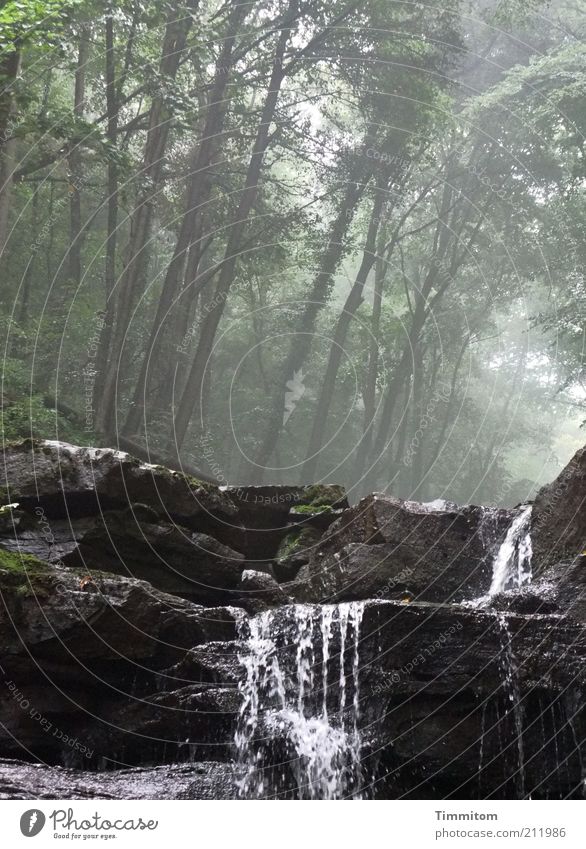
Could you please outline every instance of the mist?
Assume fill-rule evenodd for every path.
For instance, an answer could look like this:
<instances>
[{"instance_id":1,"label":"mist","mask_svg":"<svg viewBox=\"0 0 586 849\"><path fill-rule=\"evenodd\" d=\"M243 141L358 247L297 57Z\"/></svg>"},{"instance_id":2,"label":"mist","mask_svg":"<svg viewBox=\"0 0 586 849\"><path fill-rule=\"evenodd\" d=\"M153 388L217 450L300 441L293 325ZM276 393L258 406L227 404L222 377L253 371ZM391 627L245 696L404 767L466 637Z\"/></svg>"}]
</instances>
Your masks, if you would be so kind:
<instances>
[{"instance_id":1,"label":"mist","mask_svg":"<svg viewBox=\"0 0 586 849\"><path fill-rule=\"evenodd\" d=\"M564 466L583 442L584 399L584 105L580 84L584 67L584 2L378 2L184 2L129 3L40 3L34 12L6 3L0 26L3 48L0 111L0 242L2 246L3 436L5 442L29 437L132 449L141 456L230 485L335 483L344 485L352 502L375 490L410 499L513 506L529 499Z\"/></svg>"}]
</instances>

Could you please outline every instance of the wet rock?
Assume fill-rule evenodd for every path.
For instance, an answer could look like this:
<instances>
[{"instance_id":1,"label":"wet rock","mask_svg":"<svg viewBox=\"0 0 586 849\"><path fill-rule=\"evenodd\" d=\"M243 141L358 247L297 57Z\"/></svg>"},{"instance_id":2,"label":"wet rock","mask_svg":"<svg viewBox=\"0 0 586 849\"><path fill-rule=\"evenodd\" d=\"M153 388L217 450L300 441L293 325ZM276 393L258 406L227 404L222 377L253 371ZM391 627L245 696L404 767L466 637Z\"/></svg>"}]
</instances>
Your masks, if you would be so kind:
<instances>
[{"instance_id":1,"label":"wet rock","mask_svg":"<svg viewBox=\"0 0 586 849\"><path fill-rule=\"evenodd\" d=\"M118 799L122 800L145 799L228 799L236 797L233 770L229 765L211 761L191 764L179 764L147 768L126 769L98 773L6 759L0 759L0 799L7 800L44 799Z\"/></svg>"},{"instance_id":2,"label":"wet rock","mask_svg":"<svg viewBox=\"0 0 586 849\"><path fill-rule=\"evenodd\" d=\"M479 507L459 507L443 502L421 504L384 496L373 495L362 500L357 506L346 511L328 530L308 563L301 568L295 582L295 596L302 601L328 600L333 601L372 598L396 598L406 589L422 600L437 601L458 601L480 595L489 588L491 576L491 556L510 523L510 513L505 510L489 510Z\"/></svg>"},{"instance_id":3,"label":"wet rock","mask_svg":"<svg viewBox=\"0 0 586 849\"><path fill-rule=\"evenodd\" d=\"M486 798L519 798L527 793L534 798L579 798L582 788L581 760L577 742L585 739L585 713L581 696L586 680L583 661L586 643L581 623L569 623L559 615L510 615L449 605L366 601L361 608L358 723L361 729L361 762L366 781L365 793L376 798ZM289 692L289 676L296 666L300 622L312 638L311 688L306 691L304 706L313 697L313 716L320 717L325 703L332 718L340 714L340 652L342 647L337 610L316 605L272 610L270 627L289 703L295 704L295 689ZM345 703L351 712L356 691L353 687L352 658L355 643L346 630L344 643ZM274 734L276 763L283 748L278 727ZM261 738L271 734L270 725L259 723ZM521 728L522 757L516 743ZM323 646L324 633L328 635L327 653Z\"/></svg>"},{"instance_id":4,"label":"wet rock","mask_svg":"<svg viewBox=\"0 0 586 849\"><path fill-rule=\"evenodd\" d=\"M586 556L581 555L571 560L563 560L546 568L536 582L532 585L532 589L539 598L547 604L554 604L559 612L568 619L586 623Z\"/></svg>"},{"instance_id":5,"label":"wet rock","mask_svg":"<svg viewBox=\"0 0 586 849\"><path fill-rule=\"evenodd\" d=\"M322 537L322 532L316 528L307 526L291 526L278 549L272 568L273 574L279 583L291 581L295 579L301 567L309 562Z\"/></svg>"},{"instance_id":6,"label":"wet rock","mask_svg":"<svg viewBox=\"0 0 586 849\"><path fill-rule=\"evenodd\" d=\"M49 562L91 572L97 570L126 575L149 581L155 588L204 604L224 603L239 584L244 566L242 554L227 547L213 537L155 518L152 509L134 505L132 510L106 511L99 517L86 517L64 520L30 517L24 526L13 526L0 533L0 546L6 550L33 555Z\"/></svg>"},{"instance_id":7,"label":"wet rock","mask_svg":"<svg viewBox=\"0 0 586 849\"><path fill-rule=\"evenodd\" d=\"M0 755L19 756L24 750L51 763L91 760L92 765L105 754L112 756L112 725L136 702L146 707L140 723L149 725L148 711L154 709L149 697L164 690L175 691L185 684L167 671L197 645L217 639L220 653L224 638L234 639L242 612L232 608L206 608L158 591L145 582L105 573L93 573L91 578L81 571L53 566L29 557L2 552L0 556L0 590L3 602L0 612L0 640L3 646L0 686Z\"/></svg>"},{"instance_id":8,"label":"wet rock","mask_svg":"<svg viewBox=\"0 0 586 849\"><path fill-rule=\"evenodd\" d=\"M108 513L95 523L79 540L75 550L63 558L63 564L91 570L98 569L132 576L149 582L156 588L202 604L218 604L228 600L230 591L239 586L244 565L243 555L221 544L215 538L167 523L138 523L127 515Z\"/></svg>"},{"instance_id":9,"label":"wet rock","mask_svg":"<svg viewBox=\"0 0 586 849\"><path fill-rule=\"evenodd\" d=\"M586 448L582 448L553 482L540 490L535 499L532 517L531 532L534 569L538 572L567 558L572 559L580 555L586 545Z\"/></svg>"},{"instance_id":10,"label":"wet rock","mask_svg":"<svg viewBox=\"0 0 586 849\"><path fill-rule=\"evenodd\" d=\"M279 688L265 687L260 696L292 708L275 723L260 701L258 732L275 745L266 757L287 798L299 797L300 761L290 768L294 734L325 732L329 743L359 727L365 793L375 798L576 798L582 791L586 721L583 695L586 689L586 559L574 550L584 526L580 499L582 454L556 494L552 487L541 492L534 509L534 551L540 574L531 584L499 594L484 608L467 603L489 590L493 557L509 526L512 513L440 502L421 504L373 495L351 508L336 488L268 487L235 491L207 487L119 454L39 442L7 450L11 499L18 487L22 504L0 510L0 729L0 756L26 758L79 769L0 760L0 798L41 798L234 798L233 756L238 713L246 705L244 675L258 656L258 643L243 637L262 625L271 650L261 663L279 661ZM298 716L300 690L293 687L302 644L309 658L303 698L313 712ZM189 508L198 489L202 490L199 508ZM141 768L101 772L119 764ZM313 602L346 601L342 608ZM244 611L263 614L253 624ZM288 604L292 592L306 604ZM245 528L240 547L230 542ZM278 584L266 571L272 562Z\"/></svg>"},{"instance_id":11,"label":"wet rock","mask_svg":"<svg viewBox=\"0 0 586 849\"><path fill-rule=\"evenodd\" d=\"M31 514L17 510L19 521L0 527L0 546L5 550L32 555L42 560L52 563L60 563L62 559L76 551L85 534L96 527L96 518L89 517L67 520L52 519L50 523L44 516L41 509L37 507L38 515Z\"/></svg>"},{"instance_id":12,"label":"wet rock","mask_svg":"<svg viewBox=\"0 0 586 849\"><path fill-rule=\"evenodd\" d=\"M264 603L267 608L291 603L292 599L277 582L273 577L267 574L253 570L247 570L242 573L242 577L239 589L241 593L245 598L252 599L256 599Z\"/></svg>"},{"instance_id":13,"label":"wet rock","mask_svg":"<svg viewBox=\"0 0 586 849\"><path fill-rule=\"evenodd\" d=\"M315 526L323 529L329 526L339 513L349 505L343 487L331 485L305 486L275 486L223 487L222 491L232 500L238 511L239 518L246 529L245 553L248 561L257 561L257 569L269 570L271 562L284 538L289 532L290 523L294 521L299 524Z\"/></svg>"},{"instance_id":14,"label":"wet rock","mask_svg":"<svg viewBox=\"0 0 586 849\"><path fill-rule=\"evenodd\" d=\"M243 543L243 531L237 520L237 509L231 499L218 487L175 471L141 462L128 454L116 450L77 447L63 442L25 440L21 443L9 445L4 452L4 479L7 483L0 497L8 503L17 503L30 513L39 508L48 519L66 519L99 514L104 510L125 508L135 504L153 511L154 517L168 517L190 529L212 534L225 543L237 547Z\"/></svg>"},{"instance_id":15,"label":"wet rock","mask_svg":"<svg viewBox=\"0 0 586 849\"><path fill-rule=\"evenodd\" d=\"M104 714L102 721L108 727L107 734L88 723L85 739L90 739L93 751L99 752L101 741L107 739L108 751L116 752L116 760L132 765L214 759L229 760L232 749L235 719L240 703L240 696L236 687L191 685L152 694L143 699L133 699Z\"/></svg>"}]
</instances>

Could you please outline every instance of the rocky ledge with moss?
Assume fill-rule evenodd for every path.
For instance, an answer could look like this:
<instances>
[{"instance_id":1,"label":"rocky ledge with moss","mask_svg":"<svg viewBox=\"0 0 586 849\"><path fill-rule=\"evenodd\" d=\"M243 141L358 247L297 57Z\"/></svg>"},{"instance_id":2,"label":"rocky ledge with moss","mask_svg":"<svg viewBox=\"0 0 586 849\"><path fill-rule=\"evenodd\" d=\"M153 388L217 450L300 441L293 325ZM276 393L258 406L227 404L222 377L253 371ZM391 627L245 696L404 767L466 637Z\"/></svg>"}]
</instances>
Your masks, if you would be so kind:
<instances>
[{"instance_id":1,"label":"rocky ledge with moss","mask_svg":"<svg viewBox=\"0 0 586 849\"><path fill-rule=\"evenodd\" d=\"M504 614L518 669L516 687L522 700L527 781L534 781L538 798L556 757L567 755L565 772L555 779L568 795L582 782L579 752L586 730L583 706L586 565L581 555L584 524L584 452L536 501L533 518L536 535L533 584L495 596L489 610L473 610L466 601L489 590L492 563L518 512L437 502L422 505L376 494L351 507L340 487L217 487L112 450L81 448L61 443L28 441L8 447L4 454L6 489L0 515L0 638L3 647L0 674L0 798L42 798L53 791L59 798L229 798L237 793L234 781L234 737L248 645L242 638L248 617L268 610L284 654L298 651L292 621L300 608L323 618L323 603L362 599L363 637L360 642L361 709L369 730L362 741L364 761L378 777L375 796L444 796L457 791L472 798L511 793L511 755L485 739L483 755L491 759L484 786L479 785L477 744L491 710L497 715L508 696L501 690ZM564 714L563 732L539 755L538 723L544 704ZM315 632L316 675L322 681L321 641L328 630ZM437 645L420 670L413 663L423 645Z\"/></svg>"}]
</instances>

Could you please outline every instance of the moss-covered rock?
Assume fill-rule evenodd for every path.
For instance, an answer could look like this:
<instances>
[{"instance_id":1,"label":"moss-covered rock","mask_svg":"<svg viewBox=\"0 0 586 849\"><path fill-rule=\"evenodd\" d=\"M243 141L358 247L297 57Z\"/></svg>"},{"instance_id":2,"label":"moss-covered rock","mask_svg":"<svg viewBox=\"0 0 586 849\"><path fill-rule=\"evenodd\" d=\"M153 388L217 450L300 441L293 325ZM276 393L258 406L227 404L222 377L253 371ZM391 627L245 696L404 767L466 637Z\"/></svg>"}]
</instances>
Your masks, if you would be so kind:
<instances>
[{"instance_id":1,"label":"moss-covered rock","mask_svg":"<svg viewBox=\"0 0 586 849\"><path fill-rule=\"evenodd\" d=\"M50 565L32 555L14 553L0 548L0 573L7 576L12 581L14 578L18 583L22 583L28 579L33 578L39 574L44 575L51 569Z\"/></svg>"},{"instance_id":2,"label":"moss-covered rock","mask_svg":"<svg viewBox=\"0 0 586 849\"><path fill-rule=\"evenodd\" d=\"M319 512L328 508L332 509L337 508L348 508L348 503L345 488L339 485L320 484L316 484L302 489L295 503L295 510L298 512Z\"/></svg>"},{"instance_id":3,"label":"moss-covered rock","mask_svg":"<svg viewBox=\"0 0 586 849\"><path fill-rule=\"evenodd\" d=\"M161 515L169 516L189 529L214 535L223 543L238 548L242 533L234 503L220 488L180 472L142 462L125 452L109 449L74 446L63 442L27 440L5 447L3 458L7 486L3 502L18 502L22 508L30 512L40 506L49 519L67 519L100 514L105 510L123 508L133 503L142 503Z\"/></svg>"},{"instance_id":4,"label":"moss-covered rock","mask_svg":"<svg viewBox=\"0 0 586 849\"><path fill-rule=\"evenodd\" d=\"M309 562L311 555L319 541L321 537L320 531L313 527L305 526L293 527L283 539L279 547L273 566L273 573L280 584L294 579L302 566Z\"/></svg>"}]
</instances>

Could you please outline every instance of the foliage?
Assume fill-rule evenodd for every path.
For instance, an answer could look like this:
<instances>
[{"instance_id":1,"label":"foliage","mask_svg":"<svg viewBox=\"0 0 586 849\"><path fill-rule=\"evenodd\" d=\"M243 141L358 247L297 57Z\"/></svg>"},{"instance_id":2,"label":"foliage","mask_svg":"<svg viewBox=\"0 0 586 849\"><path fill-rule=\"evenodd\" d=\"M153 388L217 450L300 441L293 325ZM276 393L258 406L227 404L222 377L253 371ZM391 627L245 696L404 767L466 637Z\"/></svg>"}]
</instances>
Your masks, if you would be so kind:
<instances>
[{"instance_id":1,"label":"foliage","mask_svg":"<svg viewBox=\"0 0 586 849\"><path fill-rule=\"evenodd\" d=\"M181 454L190 464L236 484L253 479L268 425L276 429L276 449L263 462L270 482L310 482L302 476L333 350L341 349L316 472L311 479L345 483L354 499L369 489L386 489L405 497L511 502L531 492L566 460L584 411L585 198L586 62L583 39L584 1L436 0L424 6L391 0L248 3L231 34L237 3L125 0L116 3L18 0L0 8L0 49L21 61L0 99L0 166L12 172L0 194L8 209L2 250L3 438L56 437L76 442L112 442L119 430L165 457L176 451L177 409L185 399L194 409ZM369 269L341 342L331 343L361 269L377 191L385 192L376 228L376 260ZM284 71L263 151L256 150L272 73ZM283 375L292 340L302 332L301 364ZM204 375L191 397L185 388L197 349ZM279 391L297 374L295 398L284 418ZM226 260L235 260L226 292L216 289ZM281 31L288 33L281 66L273 67ZM204 329L211 313L219 318L206 347ZM343 207L351 185L362 186L355 203ZM340 247L331 269L324 266L332 242ZM130 432L126 425L138 403L140 425ZM306 331L307 303L316 295L315 314ZM375 315L375 285L383 288L380 316ZM239 218L245 196L253 198L244 219ZM178 252L185 223L188 247ZM104 426L111 403L114 425Z\"/></svg>"}]
</instances>

